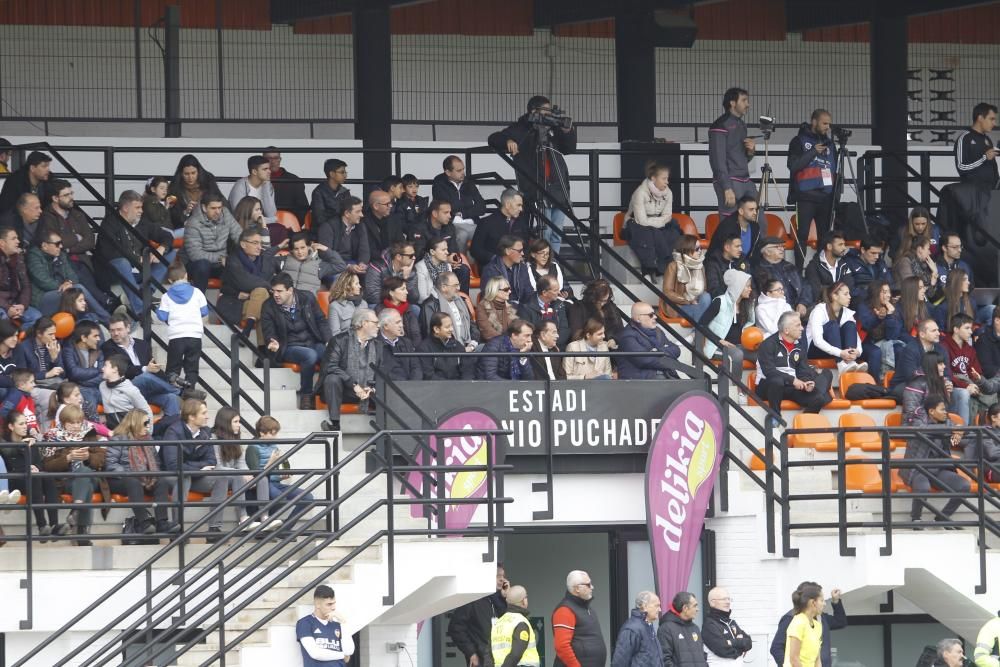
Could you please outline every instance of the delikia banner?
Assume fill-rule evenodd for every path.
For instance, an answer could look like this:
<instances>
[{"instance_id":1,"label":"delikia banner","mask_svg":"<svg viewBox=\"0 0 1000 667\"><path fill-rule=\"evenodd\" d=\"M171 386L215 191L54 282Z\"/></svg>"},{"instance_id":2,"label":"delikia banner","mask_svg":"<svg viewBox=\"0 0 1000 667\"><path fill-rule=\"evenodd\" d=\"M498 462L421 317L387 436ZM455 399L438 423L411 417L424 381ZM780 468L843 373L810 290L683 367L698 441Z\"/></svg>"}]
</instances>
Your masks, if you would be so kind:
<instances>
[{"instance_id":1,"label":"delikia banner","mask_svg":"<svg viewBox=\"0 0 1000 667\"><path fill-rule=\"evenodd\" d=\"M677 592L687 588L707 509L723 454L723 427L719 404L712 395L701 391L692 391L679 398L667 409L657 431L647 459L646 476L647 519L657 591L666 606Z\"/></svg>"},{"instance_id":2,"label":"delikia banner","mask_svg":"<svg viewBox=\"0 0 1000 667\"><path fill-rule=\"evenodd\" d=\"M496 452L495 443L489 436L477 435L443 437L439 440L435 435L430 437L428 443L432 451L437 452L439 446L443 448L443 464L449 466L465 465L470 466L485 466L487 462L487 447L491 447L490 460L496 464ZM484 498L487 493L487 472L483 470L450 472L445 475L445 499ZM445 418L438 424L437 429L469 431L499 429L496 420L487 413L477 410L463 410ZM468 527L479 505L470 504L451 504L446 507L445 528L463 530ZM426 473L410 472L408 482L416 489L423 489ZM418 465L430 465L437 459L421 448L416 457ZM424 516L424 505L411 505L411 517L420 518ZM432 497L436 497L436 491L431 490Z\"/></svg>"}]
</instances>

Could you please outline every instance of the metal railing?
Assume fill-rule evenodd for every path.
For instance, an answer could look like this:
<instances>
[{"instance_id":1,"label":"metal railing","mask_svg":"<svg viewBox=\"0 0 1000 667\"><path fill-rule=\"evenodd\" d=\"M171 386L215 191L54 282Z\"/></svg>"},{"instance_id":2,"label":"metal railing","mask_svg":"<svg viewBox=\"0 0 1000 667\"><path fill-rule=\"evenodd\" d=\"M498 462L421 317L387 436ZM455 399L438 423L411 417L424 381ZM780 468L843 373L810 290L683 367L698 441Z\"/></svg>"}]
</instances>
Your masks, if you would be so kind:
<instances>
[{"instance_id":1,"label":"metal railing","mask_svg":"<svg viewBox=\"0 0 1000 667\"><path fill-rule=\"evenodd\" d=\"M494 539L504 531L502 506L513 501L496 493L496 482L509 467L496 463L488 446L485 465L446 465L440 457L420 466L393 442L395 438L416 435L480 435L489 440L505 432L501 430L464 430L460 432L400 429L379 431L341 459L334 434L313 433L297 442L218 505L213 506L166 545L21 658L12 667L26 666L64 633L72 631L96 611L119 601L121 612L80 644L73 654L53 663L54 667L68 664L141 666L155 661L168 664L210 635L218 633L218 649L206 664L226 665L226 653L370 547L383 542L388 574L383 605L395 604L395 542L400 537L466 536L487 538L484 562L496 560ZM417 494L398 496L395 484L397 475L415 472L434 478L441 489L446 475L462 471L486 473L486 493L484 498L447 498L445 505L477 505L486 509L485 523L458 530L446 528L441 514L437 525L429 520L426 528L397 528L394 523L394 509L429 503ZM360 542L306 585L292 585L293 593L246 629L227 639L226 622L342 538L359 535ZM288 514L282 532L274 536L266 532L267 521L252 529L246 522L215 535L220 539L187 561L184 556L185 545L190 538L210 535L202 530L211 520L220 520L227 508L255 504L259 513L273 519ZM383 464L347 488L337 482L348 466L365 453L382 449L389 453ZM301 475L277 496L265 502L243 500L245 492L252 491L258 482L276 473ZM324 469L293 469L283 467L306 446L325 444L327 464ZM384 488L377 499L349 519L341 522L342 505L372 485ZM176 554L179 566L157 586L153 586L153 567ZM38 537L31 535L29 506L25 506L27 520L25 536L8 536L8 540L25 541L29 550ZM362 524L366 519L378 517L384 511L385 527L368 533ZM138 599L126 590L128 583L143 578L146 592ZM196 471L199 476L233 475L233 471ZM150 503L114 503L114 507L149 507ZM160 476L149 473L114 473L101 476ZM121 539L121 533L87 536L104 539ZM177 471L165 471L160 475L188 475L180 466ZM100 503L84 503L72 507L105 507ZM325 490L327 498L312 497L311 492ZM169 447L186 443L160 441ZM192 504L178 501L179 511ZM395 462L400 455L406 460L401 466ZM28 556L29 583L32 562ZM151 443L119 442L123 445Z\"/></svg>"}]
</instances>

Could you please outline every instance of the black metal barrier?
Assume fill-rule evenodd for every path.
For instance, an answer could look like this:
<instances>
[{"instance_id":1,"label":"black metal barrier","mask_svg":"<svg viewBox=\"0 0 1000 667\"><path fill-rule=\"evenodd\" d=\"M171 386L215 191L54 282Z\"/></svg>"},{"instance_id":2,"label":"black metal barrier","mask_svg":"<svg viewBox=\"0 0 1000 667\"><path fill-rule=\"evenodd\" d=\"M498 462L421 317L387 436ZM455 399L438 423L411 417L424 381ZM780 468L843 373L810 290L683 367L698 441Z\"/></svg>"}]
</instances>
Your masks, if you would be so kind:
<instances>
[{"instance_id":1,"label":"black metal barrier","mask_svg":"<svg viewBox=\"0 0 1000 667\"><path fill-rule=\"evenodd\" d=\"M488 539L483 562L495 561L495 537L505 531L502 506L513 501L495 492L506 466L496 464L488 449L485 465L450 466L439 460L419 465L393 443L397 437L417 435L457 435L471 432L380 430L342 458L338 455L338 434L314 433L300 440L268 440L268 444L283 444L292 446L241 486L219 505L175 499L169 504L178 508L182 531L137 568L16 662L13 667L28 666L34 657L97 610L113 603L127 584L144 576L146 592L137 602L123 601L120 613L76 648L75 653L54 663L54 667L69 664L92 665L169 663L211 634L218 632L219 649L210 662L225 666L225 654L301 597L371 546L383 540L388 568L386 605L395 604L395 541L398 537L458 535ZM486 472L486 497L447 500L447 505L475 505L486 509L486 521L461 530L448 529L441 518L420 529L396 528L393 520L395 507L427 505L428 501L416 495L399 495L394 484L397 474L414 472L434 479L441 487L446 473L461 472ZM227 640L224 623L348 533L365 537L361 543L248 629ZM268 521L250 529L249 520L221 533L205 533L205 527L229 508L253 504L271 520L297 514L295 524L274 535L267 531ZM32 546L41 538L31 532L31 509L52 507L77 509L109 507L105 503L58 504L33 504L29 496L25 509L25 535L8 536L9 541L26 542L26 582L29 616L21 625L22 629L32 628ZM380 469L370 471L347 489L337 482L349 464L367 452L384 447L391 454ZM254 489L257 482L272 474L299 475L281 494L265 502L245 500L244 494ZM242 471L226 470L185 471L179 455L177 471L85 473L88 477L211 476L231 476ZM286 469L290 458L307 446L325 446L325 469ZM371 485L384 488L377 500L352 518L341 521L341 505ZM159 586L152 586L153 566L176 554L178 566ZM212 536L220 538L189 560L185 556L185 546L190 538ZM370 534L351 530L384 510L386 527ZM183 518L183 508L204 507L208 513L189 524ZM121 532L86 536L90 539L117 540L125 536ZM112 504L112 508L155 507L153 502ZM496 438L503 430L470 431L486 438ZM115 445L151 445L153 441L115 441ZM188 443L181 441L155 441L158 445L178 447ZM182 646L169 645L157 637L177 637ZM214 444L252 444L252 441L210 441ZM297 496L325 490L326 498ZM69 477L63 473L32 473L36 476ZM137 655L122 663L122 655L134 649ZM7 474L6 478L29 478L30 473ZM189 600L202 595L210 596L195 606ZM266 567L275 562L287 563L282 569ZM227 605L238 599L241 603L227 612ZM226 572L235 566L245 568L239 573ZM395 462L396 456L406 457L403 466Z\"/></svg>"}]
</instances>

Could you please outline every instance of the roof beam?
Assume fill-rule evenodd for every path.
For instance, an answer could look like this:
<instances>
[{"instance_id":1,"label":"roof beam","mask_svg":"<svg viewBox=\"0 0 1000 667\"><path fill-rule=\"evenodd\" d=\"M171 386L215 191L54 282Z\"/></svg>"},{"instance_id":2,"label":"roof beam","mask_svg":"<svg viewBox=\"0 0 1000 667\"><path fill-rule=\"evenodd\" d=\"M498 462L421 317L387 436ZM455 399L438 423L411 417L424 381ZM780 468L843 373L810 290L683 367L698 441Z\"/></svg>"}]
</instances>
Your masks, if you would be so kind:
<instances>
[{"instance_id":1,"label":"roof beam","mask_svg":"<svg viewBox=\"0 0 1000 667\"><path fill-rule=\"evenodd\" d=\"M896 2L885 0L840 0L837 6L836 12L821 13L816 11L816 5L796 0L786 0L787 31L792 32L869 22L877 16L894 17L922 15L989 4L986 0L907 0L907 2Z\"/></svg>"},{"instance_id":2,"label":"roof beam","mask_svg":"<svg viewBox=\"0 0 1000 667\"><path fill-rule=\"evenodd\" d=\"M294 2L287 0L270 0L270 13L272 24L290 24L302 20L328 17L352 13L357 7L369 4L364 0L298 0ZM420 4L431 0L384 0L391 8L408 5Z\"/></svg>"}]
</instances>

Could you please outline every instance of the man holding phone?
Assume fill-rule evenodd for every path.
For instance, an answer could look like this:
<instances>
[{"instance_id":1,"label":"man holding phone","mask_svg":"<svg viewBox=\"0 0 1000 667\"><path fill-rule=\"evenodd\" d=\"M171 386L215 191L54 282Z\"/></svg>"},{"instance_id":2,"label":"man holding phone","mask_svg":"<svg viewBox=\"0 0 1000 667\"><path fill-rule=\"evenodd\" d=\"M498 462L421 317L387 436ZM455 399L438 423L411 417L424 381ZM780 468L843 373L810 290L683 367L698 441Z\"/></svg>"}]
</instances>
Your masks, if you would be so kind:
<instances>
[{"instance_id":1,"label":"man holding phone","mask_svg":"<svg viewBox=\"0 0 1000 667\"><path fill-rule=\"evenodd\" d=\"M491 640L492 627L507 611L506 597L511 584L505 575L505 570L502 564L498 564L496 572L496 591L492 594L458 608L452 614L447 633L456 647L463 653L469 667L494 667Z\"/></svg>"},{"instance_id":2,"label":"man holding phone","mask_svg":"<svg viewBox=\"0 0 1000 667\"><path fill-rule=\"evenodd\" d=\"M815 220L818 238L828 232L833 204L833 194L837 163L836 147L830 135L832 120L831 114L825 109L816 109L812 114L810 122L801 125L797 136L790 141L787 163L790 174L789 204L795 205L797 210L797 243L795 255L796 266L801 270L805 261L805 251L811 222Z\"/></svg>"}]
</instances>

